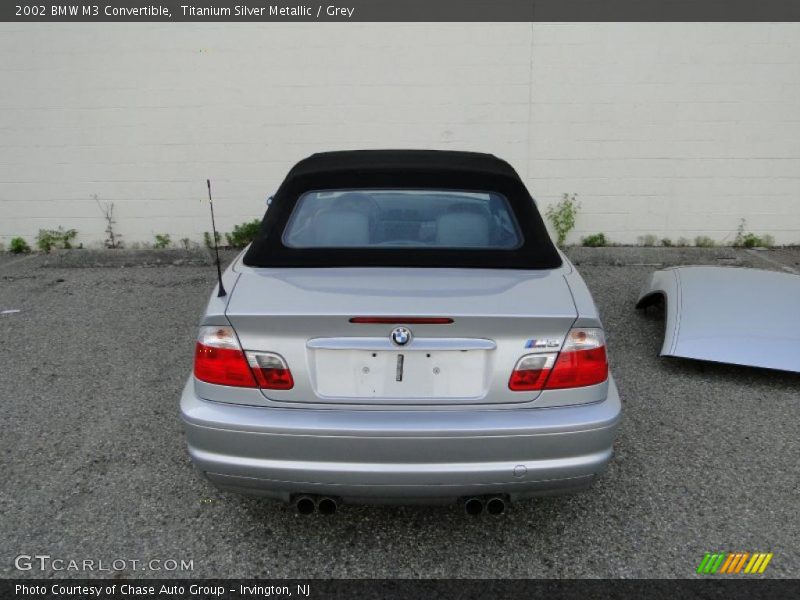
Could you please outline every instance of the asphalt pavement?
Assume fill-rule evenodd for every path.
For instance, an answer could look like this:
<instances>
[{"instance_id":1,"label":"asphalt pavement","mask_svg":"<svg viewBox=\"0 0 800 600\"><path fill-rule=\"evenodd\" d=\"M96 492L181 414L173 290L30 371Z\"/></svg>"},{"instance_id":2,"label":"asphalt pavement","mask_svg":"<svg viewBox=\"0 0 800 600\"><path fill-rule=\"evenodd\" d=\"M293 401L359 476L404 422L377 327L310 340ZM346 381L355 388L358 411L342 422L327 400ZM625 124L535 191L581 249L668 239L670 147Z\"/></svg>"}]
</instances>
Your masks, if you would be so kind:
<instances>
[{"instance_id":1,"label":"asphalt pavement","mask_svg":"<svg viewBox=\"0 0 800 600\"><path fill-rule=\"evenodd\" d=\"M800 577L800 419L800 375L677 359L658 358L664 323L659 310L635 311L636 296L650 271L672 264L718 264L798 271L800 249L760 252L729 249L579 248L569 250L595 297L606 326L611 365L625 408L611 469L588 493L515 503L502 517L467 517L458 506L418 507L343 506L335 516L301 516L280 503L220 493L196 475L190 463L178 415L178 397L191 367L196 324L214 283L215 271L202 253L78 254L20 257L0 254L0 310L19 310L0 315L0 456L0 575L6 577L288 577L463 577L691 577L706 551L774 552L766 577ZM44 569L18 570L13 563L19 555L45 555L66 561L127 561L120 571L84 571ZM191 571L149 569L141 564L154 560L192 561Z\"/></svg>"}]
</instances>

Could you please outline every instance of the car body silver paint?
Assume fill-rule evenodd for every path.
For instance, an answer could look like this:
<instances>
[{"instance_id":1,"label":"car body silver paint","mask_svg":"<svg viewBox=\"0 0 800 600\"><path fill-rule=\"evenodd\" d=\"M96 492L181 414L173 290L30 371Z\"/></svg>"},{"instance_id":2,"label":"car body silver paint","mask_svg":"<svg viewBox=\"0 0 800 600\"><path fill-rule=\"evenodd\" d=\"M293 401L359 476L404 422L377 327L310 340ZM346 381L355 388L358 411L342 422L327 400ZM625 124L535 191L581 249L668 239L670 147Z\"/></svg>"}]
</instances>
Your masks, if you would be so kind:
<instances>
[{"instance_id":1,"label":"car body silver paint","mask_svg":"<svg viewBox=\"0 0 800 600\"><path fill-rule=\"evenodd\" d=\"M564 254L559 252L564 263L563 276L567 283L575 304L577 313L577 317L572 327L602 327L602 324L599 313L589 290L583 279L574 266Z\"/></svg>"},{"instance_id":2,"label":"car body silver paint","mask_svg":"<svg viewBox=\"0 0 800 600\"><path fill-rule=\"evenodd\" d=\"M269 408L212 402L198 398L190 377L181 397L181 413L192 459L197 469L219 488L248 495L266 496L286 501L295 493L331 494L347 501L390 502L448 502L467 495L508 493L512 500L531 496L579 490L590 485L609 463L621 408L616 386L610 377L607 394L601 402L549 409L481 410L473 408L454 411L408 410L336 410Z\"/></svg>"},{"instance_id":3,"label":"car body silver paint","mask_svg":"<svg viewBox=\"0 0 800 600\"><path fill-rule=\"evenodd\" d=\"M361 268L313 269L255 269L241 264L241 253L222 274L228 296L218 298L213 290L200 325L232 325L245 350L276 351L288 361L296 383L290 391L239 388L210 384L190 376L179 404L191 458L198 470L218 487L235 492L284 500L300 493L331 494L348 501L407 503L449 501L472 494L507 494L512 499L584 489L604 471L611 457L622 406L612 376L601 384L579 388L520 393L508 390L510 371L522 355L554 348L525 348L530 339L563 340L571 326L602 327L598 311L583 280L563 254L563 266L547 271ZM390 315L452 317L453 325L409 325L414 336L403 349L428 348L490 352L493 382L481 397L465 399L381 399L325 398L317 395L309 378L309 353L317 346L346 346L399 349L389 339L396 325L348 324L348 317Z\"/></svg>"},{"instance_id":4,"label":"car body silver paint","mask_svg":"<svg viewBox=\"0 0 800 600\"><path fill-rule=\"evenodd\" d=\"M689 266L659 270L651 274L638 299L637 308L646 307L661 298L665 300L666 319L664 340L660 355L695 359L796 372L800 372L800 276L767 270L733 267Z\"/></svg>"},{"instance_id":5,"label":"car body silver paint","mask_svg":"<svg viewBox=\"0 0 800 600\"><path fill-rule=\"evenodd\" d=\"M485 393L461 399L431 398L428 404L530 404L540 392L518 393L507 389L510 370L521 356L532 351L524 346L531 337L556 338L563 340L578 316L570 288L563 275L572 269L568 264L553 270L533 271L480 269L380 268L297 268L272 269L246 267L236 260L230 268L240 275L224 314L235 329L245 350L272 350L287 360L296 384L292 390L265 390L264 395L273 404L367 405L374 403L366 399L320 397L315 391L313 377L313 356L306 345L309 339L348 336L388 339L395 325L377 324L348 324L349 317L391 315L452 317L452 325L410 325L414 338L406 348L413 351L418 340L466 338L494 340L497 347L487 368L502 366L505 375L493 377ZM393 398L387 405L418 405L420 400ZM587 401L596 401L592 394L586 394Z\"/></svg>"}]
</instances>

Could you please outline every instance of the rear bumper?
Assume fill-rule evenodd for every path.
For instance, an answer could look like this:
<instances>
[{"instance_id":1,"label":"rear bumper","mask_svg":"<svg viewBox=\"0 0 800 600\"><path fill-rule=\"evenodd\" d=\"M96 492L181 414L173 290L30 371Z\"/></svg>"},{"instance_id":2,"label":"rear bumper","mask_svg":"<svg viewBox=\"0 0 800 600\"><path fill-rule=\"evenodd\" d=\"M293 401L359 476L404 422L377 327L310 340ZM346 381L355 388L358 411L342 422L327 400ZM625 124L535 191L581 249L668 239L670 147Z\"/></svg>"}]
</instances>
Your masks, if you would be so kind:
<instances>
[{"instance_id":1,"label":"rear bumper","mask_svg":"<svg viewBox=\"0 0 800 600\"><path fill-rule=\"evenodd\" d=\"M610 381L608 397L600 403L555 408L479 410L329 410L268 408L211 402L197 397L190 377L181 399L181 414L192 462L217 487L239 493L267 496L287 501L296 493L329 494L351 501L380 502L450 501L467 495L508 494L512 500L534 495L571 491L588 487L609 463L621 408L616 386Z\"/></svg>"}]
</instances>

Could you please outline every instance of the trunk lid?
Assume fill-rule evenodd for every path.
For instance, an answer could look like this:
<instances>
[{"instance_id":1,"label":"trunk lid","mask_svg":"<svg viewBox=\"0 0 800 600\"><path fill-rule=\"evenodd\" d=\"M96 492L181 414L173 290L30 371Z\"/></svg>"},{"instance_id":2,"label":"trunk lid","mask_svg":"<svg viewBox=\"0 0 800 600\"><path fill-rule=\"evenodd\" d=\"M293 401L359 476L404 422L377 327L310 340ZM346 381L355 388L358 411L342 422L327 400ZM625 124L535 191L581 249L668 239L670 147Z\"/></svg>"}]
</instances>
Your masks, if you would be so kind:
<instances>
[{"instance_id":1,"label":"trunk lid","mask_svg":"<svg viewBox=\"0 0 800 600\"><path fill-rule=\"evenodd\" d=\"M539 392L511 392L507 381L519 356L536 351L535 341L548 343L547 351L557 350L578 314L561 269L542 271L459 269L339 268L323 269L243 269L225 311L245 350L276 352L286 360L296 383L292 390L264 390L265 396L276 402L326 404L402 404L419 405L530 402ZM413 324L404 322L413 317L447 317L454 321L448 324ZM390 337L395 327L406 327L411 339L403 346L392 341ZM390 323L350 323L352 317L385 317L400 318Z\"/></svg>"}]
</instances>

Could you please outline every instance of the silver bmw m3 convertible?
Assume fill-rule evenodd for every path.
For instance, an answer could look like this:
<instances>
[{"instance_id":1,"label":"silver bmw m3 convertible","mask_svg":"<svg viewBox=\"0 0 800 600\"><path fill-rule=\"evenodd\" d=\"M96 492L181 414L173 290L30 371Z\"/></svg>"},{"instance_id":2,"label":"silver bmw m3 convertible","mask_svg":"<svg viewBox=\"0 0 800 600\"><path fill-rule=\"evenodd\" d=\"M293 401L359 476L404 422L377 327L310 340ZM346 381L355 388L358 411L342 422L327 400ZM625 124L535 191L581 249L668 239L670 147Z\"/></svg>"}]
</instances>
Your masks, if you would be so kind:
<instances>
[{"instance_id":1,"label":"silver bmw m3 convertible","mask_svg":"<svg viewBox=\"0 0 800 600\"><path fill-rule=\"evenodd\" d=\"M300 512L334 512L339 502L463 502L468 512L502 512L507 502L535 495L578 490L589 486L609 463L622 405L608 368L604 334L598 311L582 278L552 243L533 200L511 165L493 156L462 151L337 151L313 155L294 166L276 193L254 241L221 275L225 296L214 290L200 324L193 371L179 403L191 458L199 471L221 489L291 501Z\"/></svg>"}]
</instances>

